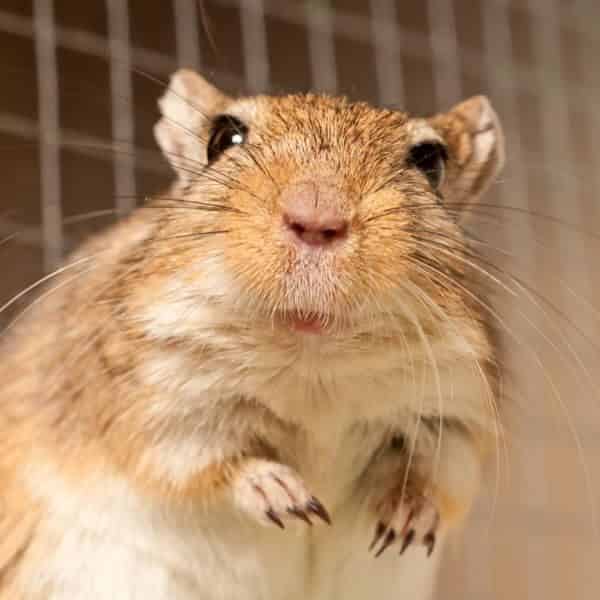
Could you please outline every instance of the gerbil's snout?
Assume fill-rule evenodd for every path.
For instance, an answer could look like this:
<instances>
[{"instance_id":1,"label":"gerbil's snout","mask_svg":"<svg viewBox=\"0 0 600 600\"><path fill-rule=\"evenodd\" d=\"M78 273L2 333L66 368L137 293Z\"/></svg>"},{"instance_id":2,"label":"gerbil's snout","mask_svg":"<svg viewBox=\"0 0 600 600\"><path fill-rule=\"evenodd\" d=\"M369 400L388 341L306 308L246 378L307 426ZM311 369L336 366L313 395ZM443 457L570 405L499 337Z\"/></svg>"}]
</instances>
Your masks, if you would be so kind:
<instances>
[{"instance_id":1,"label":"gerbil's snout","mask_svg":"<svg viewBox=\"0 0 600 600\"><path fill-rule=\"evenodd\" d=\"M282 214L282 224L285 236L291 243L314 247L330 247L346 238L350 227L350 212L344 205L344 192L333 184L313 181L305 181L293 184L284 190L281 196Z\"/></svg>"}]
</instances>

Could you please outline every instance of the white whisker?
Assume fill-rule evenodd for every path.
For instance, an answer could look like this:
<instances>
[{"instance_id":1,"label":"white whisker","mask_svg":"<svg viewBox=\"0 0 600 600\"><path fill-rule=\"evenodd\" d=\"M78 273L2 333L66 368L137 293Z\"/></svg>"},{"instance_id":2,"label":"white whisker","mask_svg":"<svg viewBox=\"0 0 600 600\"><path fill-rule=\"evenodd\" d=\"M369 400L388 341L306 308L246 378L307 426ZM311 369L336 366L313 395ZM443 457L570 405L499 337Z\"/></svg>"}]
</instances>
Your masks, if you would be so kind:
<instances>
[{"instance_id":1,"label":"white whisker","mask_svg":"<svg viewBox=\"0 0 600 600\"><path fill-rule=\"evenodd\" d=\"M19 292L8 301L0 306L0 314L20 300L21 298L51 279L63 273L95 258L98 254L91 256L86 256L59 268L47 275L39 279Z\"/></svg>"}]
</instances>

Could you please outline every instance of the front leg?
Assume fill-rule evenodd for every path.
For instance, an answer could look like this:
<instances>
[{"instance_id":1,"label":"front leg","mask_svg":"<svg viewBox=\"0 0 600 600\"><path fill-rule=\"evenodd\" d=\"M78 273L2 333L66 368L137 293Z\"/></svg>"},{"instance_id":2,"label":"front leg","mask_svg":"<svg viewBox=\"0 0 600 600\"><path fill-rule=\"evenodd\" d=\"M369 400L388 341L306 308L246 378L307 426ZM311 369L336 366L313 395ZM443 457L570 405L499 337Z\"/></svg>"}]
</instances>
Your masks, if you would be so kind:
<instances>
[{"instance_id":1,"label":"front leg","mask_svg":"<svg viewBox=\"0 0 600 600\"><path fill-rule=\"evenodd\" d=\"M434 550L440 524L440 512L437 506L436 500L426 487L416 476L412 475L407 480L390 489L374 506L374 510L378 519L374 537L369 549L375 552L375 556L379 557L386 549L395 543L400 543L400 556L412 544L424 544L429 557Z\"/></svg>"},{"instance_id":2,"label":"front leg","mask_svg":"<svg viewBox=\"0 0 600 600\"><path fill-rule=\"evenodd\" d=\"M439 423L423 421L419 428L419 434L414 444L404 437L395 437L374 464L369 475L371 490L371 508L376 519L375 533L370 548L378 556L395 544L402 555L411 544L424 546L428 556L434 551L437 538L441 532L458 524L467 513L479 488L483 454L481 440L464 427L449 423L442 423L442 430L440 435Z\"/></svg>"},{"instance_id":3,"label":"front leg","mask_svg":"<svg viewBox=\"0 0 600 600\"><path fill-rule=\"evenodd\" d=\"M312 526L314 516L330 525L331 519L325 507L311 492L301 476L293 468L278 461L273 451L255 451L259 445L255 444L251 450L210 462L187 477L173 482L172 478L162 477L156 479L155 472L144 470L146 486L150 477L152 489L158 489L165 499L171 502L193 503L206 509L228 502L240 513L263 525L274 525L285 530L285 522L291 520L300 520Z\"/></svg>"},{"instance_id":4,"label":"front leg","mask_svg":"<svg viewBox=\"0 0 600 600\"><path fill-rule=\"evenodd\" d=\"M275 418L270 412L251 402L240 401L221 408L218 414L204 416L205 427L200 429L194 424L187 430L176 429L177 437L164 438L145 451L133 466L138 485L154 493L158 492L167 503L184 503L204 510L226 505L242 515L264 525L275 526L284 529L286 521L294 520L312 524L315 517L329 524L330 518L324 506L311 492L301 475L284 460L277 448L290 444L296 434L295 429ZM236 424L235 429L223 426L229 421Z\"/></svg>"},{"instance_id":5,"label":"front leg","mask_svg":"<svg viewBox=\"0 0 600 600\"><path fill-rule=\"evenodd\" d=\"M274 524L284 530L284 521L288 519L300 519L312 526L311 516L315 516L327 523L332 524L328 512L318 499L311 494L300 475L288 466L274 461L250 457L241 464L231 483L231 492L234 503L241 511L262 524Z\"/></svg>"}]
</instances>

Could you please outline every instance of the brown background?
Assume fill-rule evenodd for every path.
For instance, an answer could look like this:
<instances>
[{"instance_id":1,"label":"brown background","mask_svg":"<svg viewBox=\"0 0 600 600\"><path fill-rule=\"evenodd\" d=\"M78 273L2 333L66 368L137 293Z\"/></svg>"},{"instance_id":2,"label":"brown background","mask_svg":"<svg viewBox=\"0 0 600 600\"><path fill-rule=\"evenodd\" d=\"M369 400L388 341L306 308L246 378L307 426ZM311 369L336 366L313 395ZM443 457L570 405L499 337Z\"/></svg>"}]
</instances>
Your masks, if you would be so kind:
<instances>
[{"instance_id":1,"label":"brown background","mask_svg":"<svg viewBox=\"0 0 600 600\"><path fill-rule=\"evenodd\" d=\"M600 535L593 525L600 511L600 407L598 403L598 250L600 166L595 149L600 130L597 106L600 100L600 4L592 0L370 0L210 0L203 4L215 47L209 43L194 0L36 0L0 0L0 174L0 239L17 234L0 245L0 303L7 301L55 266L59 256L90 232L106 225L168 181L169 171L157 153L151 133L161 86L129 68L136 67L163 79L179 64L197 67L229 91L322 89L426 114L447 107L464 96L482 92L490 95L506 126L509 166L472 227L485 242L512 293L500 291L499 305L510 350L507 359L514 374L507 386L511 409L505 418L508 431L497 469L492 468L489 491L476 510L466 535L449 550L439 594L440 599L478 598L524 600L596 599L600 592ZM0 320L7 323L22 302L1 311ZM30 302L34 289L21 300Z\"/></svg>"}]
</instances>

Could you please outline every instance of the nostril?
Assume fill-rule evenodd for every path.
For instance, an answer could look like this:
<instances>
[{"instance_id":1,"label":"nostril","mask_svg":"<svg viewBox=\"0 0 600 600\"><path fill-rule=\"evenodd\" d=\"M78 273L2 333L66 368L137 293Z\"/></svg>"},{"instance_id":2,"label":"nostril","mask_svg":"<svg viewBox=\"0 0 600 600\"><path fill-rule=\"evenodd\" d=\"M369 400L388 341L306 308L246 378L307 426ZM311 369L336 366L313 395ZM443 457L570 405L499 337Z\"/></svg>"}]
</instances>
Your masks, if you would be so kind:
<instances>
[{"instance_id":1,"label":"nostril","mask_svg":"<svg viewBox=\"0 0 600 600\"><path fill-rule=\"evenodd\" d=\"M344 222L334 227L329 227L322 229L319 233L324 243L328 243L333 242L346 236L347 230L347 226Z\"/></svg>"},{"instance_id":2,"label":"nostril","mask_svg":"<svg viewBox=\"0 0 600 600\"><path fill-rule=\"evenodd\" d=\"M295 222L289 222L288 220L288 226L292 231L292 232L298 236L302 236L306 231L305 227L299 223Z\"/></svg>"},{"instance_id":3,"label":"nostril","mask_svg":"<svg viewBox=\"0 0 600 600\"><path fill-rule=\"evenodd\" d=\"M337 228L328 228L323 230L322 233L325 239L332 240L336 238L345 236L347 230L347 226L345 223L341 223Z\"/></svg>"},{"instance_id":4,"label":"nostril","mask_svg":"<svg viewBox=\"0 0 600 600\"><path fill-rule=\"evenodd\" d=\"M326 182L307 181L296 183L291 185L281 193L280 204L282 211L282 219L283 233L289 242L316 247L333 246L348 236L350 228L350 220L352 213L348 199L345 194L338 186Z\"/></svg>"},{"instance_id":5,"label":"nostril","mask_svg":"<svg viewBox=\"0 0 600 600\"><path fill-rule=\"evenodd\" d=\"M295 215L295 218L287 214L284 217L284 223L286 227L296 240L309 245L318 246L325 246L343 238L347 235L348 229L348 224L346 220L340 217L330 218L324 218L302 219Z\"/></svg>"}]
</instances>

